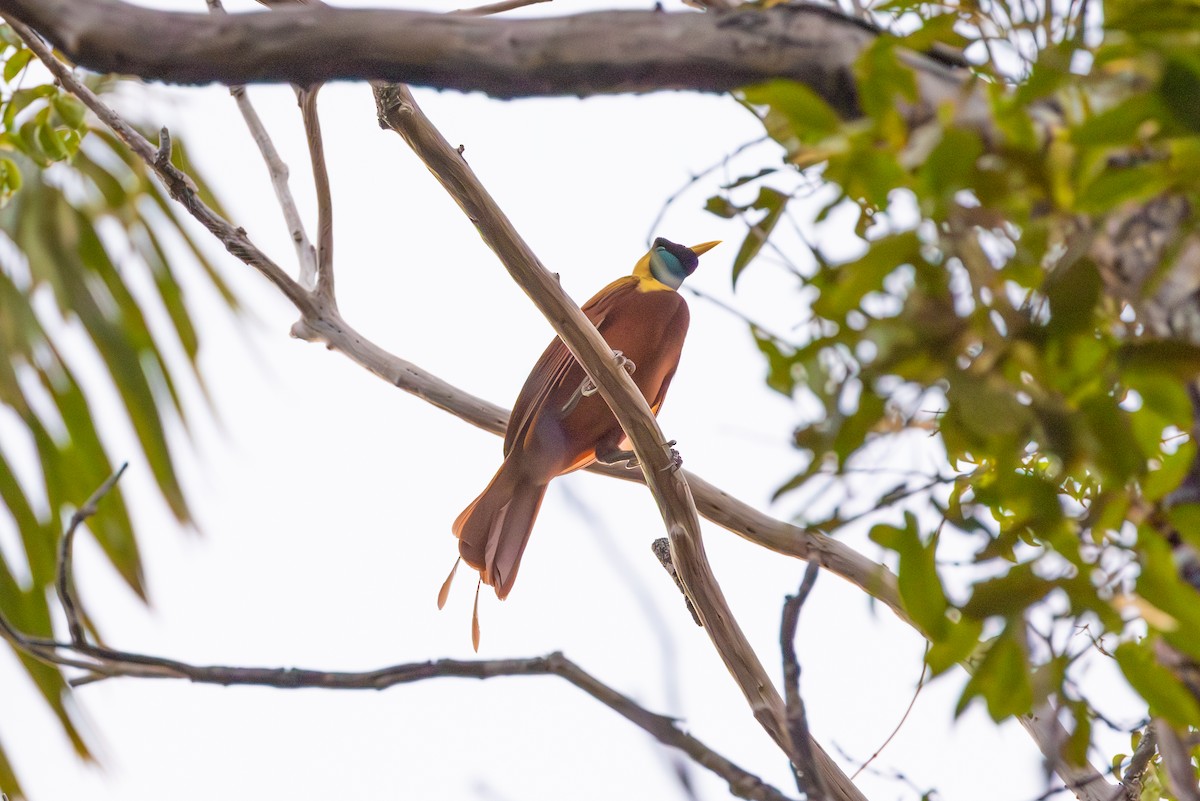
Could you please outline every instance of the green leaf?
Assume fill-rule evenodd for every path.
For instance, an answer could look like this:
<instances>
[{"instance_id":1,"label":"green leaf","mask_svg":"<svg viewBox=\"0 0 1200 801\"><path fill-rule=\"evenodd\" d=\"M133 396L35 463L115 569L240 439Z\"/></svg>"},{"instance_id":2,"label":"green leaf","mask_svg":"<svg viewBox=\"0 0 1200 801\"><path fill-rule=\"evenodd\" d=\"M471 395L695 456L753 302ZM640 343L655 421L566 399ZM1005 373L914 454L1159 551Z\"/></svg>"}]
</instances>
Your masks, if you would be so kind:
<instances>
[{"instance_id":1,"label":"green leaf","mask_svg":"<svg viewBox=\"0 0 1200 801\"><path fill-rule=\"evenodd\" d=\"M1127 681L1147 702L1153 715L1163 717L1176 726L1183 728L1200 725L1200 703L1172 672L1157 662L1152 651L1153 638L1137 643L1129 641L1121 643L1115 650L1114 655Z\"/></svg>"},{"instance_id":2,"label":"green leaf","mask_svg":"<svg viewBox=\"0 0 1200 801\"><path fill-rule=\"evenodd\" d=\"M732 281L734 288L743 270L758 254L778 222L787 204L788 196L769 187L762 187L758 197L751 207L761 209L766 212L759 220L751 226L735 258L732 269Z\"/></svg>"},{"instance_id":3,"label":"green leaf","mask_svg":"<svg viewBox=\"0 0 1200 801\"><path fill-rule=\"evenodd\" d=\"M1158 89L1166 108L1170 109L1175 119L1192 132L1200 132L1200 108L1193 100L1200 95L1200 77L1188 59L1176 57L1168 58L1164 66L1160 85Z\"/></svg>"},{"instance_id":4,"label":"green leaf","mask_svg":"<svg viewBox=\"0 0 1200 801\"><path fill-rule=\"evenodd\" d=\"M884 279L898 268L919 258L920 241L915 231L907 231L870 242L866 253L855 261L840 265L833 274L833 284L813 281L821 293L813 304L813 312L830 319L841 319L848 311L859 307L863 299L869 292L880 291L883 287Z\"/></svg>"},{"instance_id":5,"label":"green leaf","mask_svg":"<svg viewBox=\"0 0 1200 801\"><path fill-rule=\"evenodd\" d=\"M948 624L946 613L948 605L936 567L935 555L936 537L927 545L922 543L916 518L906 511L904 528L883 524L872 527L869 535L872 541L899 554L898 582L900 594L905 608L919 628L932 640L938 641L946 635Z\"/></svg>"},{"instance_id":6,"label":"green leaf","mask_svg":"<svg viewBox=\"0 0 1200 801\"><path fill-rule=\"evenodd\" d=\"M1114 145L1132 145L1140 139L1140 131L1145 121L1160 118L1165 111L1160 100L1150 95L1135 95L1110 109L1090 117L1070 132L1071 141L1079 147L1092 147Z\"/></svg>"},{"instance_id":7,"label":"green leaf","mask_svg":"<svg viewBox=\"0 0 1200 801\"><path fill-rule=\"evenodd\" d=\"M1145 471L1146 464L1145 456L1132 432L1128 414L1118 407L1116 399L1107 395L1095 395L1080 404L1080 412L1094 438L1092 458L1101 471L1102 478L1119 485Z\"/></svg>"},{"instance_id":8,"label":"green leaf","mask_svg":"<svg viewBox=\"0 0 1200 801\"><path fill-rule=\"evenodd\" d=\"M983 153L983 143L977 133L963 129L952 128L944 131L940 141L919 169L919 173L927 193L935 197L948 197L962 189L971 187L976 170L976 163Z\"/></svg>"},{"instance_id":9,"label":"green leaf","mask_svg":"<svg viewBox=\"0 0 1200 801\"><path fill-rule=\"evenodd\" d=\"M83 126L87 109L83 103L71 95L64 93L58 93L50 98L50 102L63 124L71 128L77 129Z\"/></svg>"},{"instance_id":10,"label":"green leaf","mask_svg":"<svg viewBox=\"0 0 1200 801\"><path fill-rule=\"evenodd\" d=\"M24 46L24 42L8 24L0 24L0 41L14 48L19 48Z\"/></svg>"},{"instance_id":11,"label":"green leaf","mask_svg":"<svg viewBox=\"0 0 1200 801\"><path fill-rule=\"evenodd\" d=\"M1142 557L1142 569L1137 581L1136 593L1172 620L1169 625L1147 620L1174 647L1200 662L1200 605L1198 591L1181 576L1170 545L1160 533L1145 525L1139 528L1137 545ZM1188 534L1194 538L1194 531Z\"/></svg>"},{"instance_id":12,"label":"green leaf","mask_svg":"<svg viewBox=\"0 0 1200 801\"><path fill-rule=\"evenodd\" d=\"M926 659L931 671L932 676L938 676L955 665L965 662L980 646L979 638L983 627L982 622L971 618L963 618L949 627L943 638L930 644Z\"/></svg>"},{"instance_id":13,"label":"green leaf","mask_svg":"<svg viewBox=\"0 0 1200 801\"><path fill-rule=\"evenodd\" d=\"M1151 340L1129 342L1122 344L1117 351L1117 358L1122 371L1129 372L1168 374L1183 380L1190 380L1200 374L1200 348L1181 340Z\"/></svg>"},{"instance_id":14,"label":"green leaf","mask_svg":"<svg viewBox=\"0 0 1200 801\"><path fill-rule=\"evenodd\" d=\"M1079 333L1092 334L1096 327L1096 306L1099 301L1102 285L1100 274L1095 264L1088 259L1078 259L1063 270L1053 272L1046 280L1045 291L1050 307L1050 316L1046 329L1052 337L1062 338Z\"/></svg>"},{"instance_id":15,"label":"green leaf","mask_svg":"<svg viewBox=\"0 0 1200 801\"><path fill-rule=\"evenodd\" d=\"M2 744L0 744L0 786L12 801L18 801L27 797L19 782Z\"/></svg>"},{"instance_id":16,"label":"green leaf","mask_svg":"<svg viewBox=\"0 0 1200 801\"><path fill-rule=\"evenodd\" d=\"M1012 567L1006 574L974 584L970 599L962 608L965 615L980 621L995 616L1016 617L1041 600L1055 588L1055 583L1035 575L1032 563L1023 563Z\"/></svg>"},{"instance_id":17,"label":"green leaf","mask_svg":"<svg viewBox=\"0 0 1200 801\"><path fill-rule=\"evenodd\" d=\"M1024 647L1012 629L1023 626L1018 622L1008 624L1000 635L992 641L978 667L966 685L956 707L955 716L959 716L974 697L981 696L985 699L989 715L998 722L1010 716L1027 713L1033 705L1033 691L1027 654Z\"/></svg>"},{"instance_id":18,"label":"green leaf","mask_svg":"<svg viewBox=\"0 0 1200 801\"><path fill-rule=\"evenodd\" d=\"M842 121L837 112L805 84L783 79L776 79L742 89L742 98L750 104L768 107L778 118L769 122L768 131L772 128L770 122L785 127L787 133L806 143L815 142L839 131ZM775 132L771 136L782 142L782 137Z\"/></svg>"},{"instance_id":19,"label":"green leaf","mask_svg":"<svg viewBox=\"0 0 1200 801\"><path fill-rule=\"evenodd\" d=\"M19 191L22 185L22 178L20 170L16 162L9 158L0 158L0 208L7 204L15 193Z\"/></svg>"},{"instance_id":20,"label":"green leaf","mask_svg":"<svg viewBox=\"0 0 1200 801\"><path fill-rule=\"evenodd\" d=\"M1113 168L1102 173L1079 193L1076 205L1078 211L1097 214L1110 212L1121 204L1133 201L1147 201L1172 187L1176 179L1175 173L1164 162L1150 162L1123 168Z\"/></svg>"},{"instance_id":21,"label":"green leaf","mask_svg":"<svg viewBox=\"0 0 1200 801\"><path fill-rule=\"evenodd\" d=\"M15 127L17 118L26 108L39 99L57 94L57 89L51 85L40 85L40 86L16 90L4 105L2 117L4 128L11 131Z\"/></svg>"},{"instance_id":22,"label":"green leaf","mask_svg":"<svg viewBox=\"0 0 1200 801\"><path fill-rule=\"evenodd\" d=\"M8 58L4 65L3 72L3 78L6 83L11 83L16 77L28 64L34 56L33 52L27 48L22 48Z\"/></svg>"},{"instance_id":23,"label":"green leaf","mask_svg":"<svg viewBox=\"0 0 1200 801\"><path fill-rule=\"evenodd\" d=\"M795 368L795 354L785 351L785 345L759 329L752 327L751 332L759 349L767 359L768 371L766 382L769 387L782 394L790 397L794 391L796 383Z\"/></svg>"},{"instance_id":24,"label":"green leaf","mask_svg":"<svg viewBox=\"0 0 1200 801\"><path fill-rule=\"evenodd\" d=\"M49 123L45 122L37 125L37 138L43 152L52 160L59 161L67 159L70 155L62 134Z\"/></svg>"},{"instance_id":25,"label":"green leaf","mask_svg":"<svg viewBox=\"0 0 1200 801\"><path fill-rule=\"evenodd\" d=\"M744 211L747 207L739 206L733 204L724 196L719 195L708 198L705 206L705 210L721 218L728 219L735 217L740 213Z\"/></svg>"},{"instance_id":26,"label":"green leaf","mask_svg":"<svg viewBox=\"0 0 1200 801\"><path fill-rule=\"evenodd\" d=\"M1149 471L1140 478L1141 495L1148 501L1162 500L1169 493L1178 488L1188 473L1197 453L1196 442L1188 441L1179 446L1176 452L1160 457L1160 467ZM1200 548L1200 536L1195 544Z\"/></svg>"},{"instance_id":27,"label":"green leaf","mask_svg":"<svg viewBox=\"0 0 1200 801\"><path fill-rule=\"evenodd\" d=\"M23 431L39 471L16 478L9 460L30 461L27 453L17 453L21 437L5 438L0 455L0 499L16 526L21 557L28 565L30 587L20 587L0 557L0 609L23 631L42 638L53 635L48 600L55 572L55 544L64 526L64 516L90 496L113 469L98 433L92 386L101 386L109 423L133 428L162 494L182 520L189 514L173 466L178 443L167 439L167 423L174 418L187 425L175 388L178 372L189 371L196 376L199 337L184 299L179 263L170 264L165 252L178 242L195 255L199 274L235 309L236 300L147 169L108 133L88 134L83 107L49 84L14 91L4 106L0 147L13 151L0 161L0 223L13 251L6 264L19 265L15 271L0 268L0 409ZM133 526L118 486L87 525L110 562L137 593L145 592ZM64 677L58 669L24 657L20 661L81 756L89 751L76 726ZM67 349L68 362L56 345L67 323L72 339L87 338L91 347ZM10 767L0 752L0 788L15 793ZM76 380L72 363L88 372L87 390ZM74 161L58 162L49 178L41 166L74 156ZM180 341L183 359L170 343L173 336ZM129 286L134 285L152 290L135 295Z\"/></svg>"}]
</instances>

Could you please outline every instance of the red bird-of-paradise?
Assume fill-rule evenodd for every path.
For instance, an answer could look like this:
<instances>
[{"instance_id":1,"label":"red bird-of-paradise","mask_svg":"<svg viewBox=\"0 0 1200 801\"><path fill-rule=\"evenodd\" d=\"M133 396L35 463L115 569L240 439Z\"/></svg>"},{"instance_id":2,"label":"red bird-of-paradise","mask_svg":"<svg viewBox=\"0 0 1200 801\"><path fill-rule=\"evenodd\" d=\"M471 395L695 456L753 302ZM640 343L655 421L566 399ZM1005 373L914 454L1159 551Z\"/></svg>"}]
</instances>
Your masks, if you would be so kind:
<instances>
[{"instance_id":1,"label":"red bird-of-paradise","mask_svg":"<svg viewBox=\"0 0 1200 801\"><path fill-rule=\"evenodd\" d=\"M492 586L501 600L509 594L548 484L555 477L596 463L631 463L633 457L619 423L566 346L556 336L534 366L515 403L504 440L504 461L487 487L457 518L451 528L459 540L460 560L479 571L480 583ZM581 308L619 358L656 415L678 365L689 322L688 306L677 290L698 265L698 257L719 243L714 240L688 248L659 237L631 273L609 284ZM458 561L439 592L438 607L444 606ZM479 640L477 585L472 630L476 651Z\"/></svg>"}]
</instances>

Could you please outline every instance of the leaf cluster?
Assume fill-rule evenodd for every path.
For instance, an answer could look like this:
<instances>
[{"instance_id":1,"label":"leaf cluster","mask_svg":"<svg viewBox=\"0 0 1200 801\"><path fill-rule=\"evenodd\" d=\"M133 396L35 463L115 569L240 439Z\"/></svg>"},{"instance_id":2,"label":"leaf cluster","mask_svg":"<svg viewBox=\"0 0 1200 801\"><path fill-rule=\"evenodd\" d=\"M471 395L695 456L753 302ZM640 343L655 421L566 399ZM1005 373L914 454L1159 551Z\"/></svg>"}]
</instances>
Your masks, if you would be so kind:
<instances>
[{"instance_id":1,"label":"leaf cluster","mask_svg":"<svg viewBox=\"0 0 1200 801\"><path fill-rule=\"evenodd\" d=\"M1071 711L1076 726L1065 753L1076 762L1085 758L1097 712L1078 684L1078 667L1088 655L1112 663L1146 702L1146 712L1184 728L1200 726L1200 697L1181 672L1163 666L1161 645L1200 664L1200 597L1175 564L1180 543L1200 548L1200 511L1174 496L1196 459L1190 386L1200 372L1200 346L1145 325L1139 310L1180 258L1193 231L1187 220L1169 235L1157 271L1130 296L1119 292L1094 246L1141 204L1181 202L1194 209L1200 184L1200 63L1200 6L1108 2L1102 23L1072 3L1067 16L1025 17L1022 5L897 3L885 8L906 35L883 36L859 58L857 73L862 119L845 120L808 88L782 80L747 88L740 98L782 147L791 172L768 170L745 179L759 194L743 205L728 191L707 204L713 213L756 215L733 267L736 282L779 228L796 193L787 182L820 180L836 189L830 201L809 212L816 235L803 284L812 301L800 341L785 341L754 327L771 387L817 410L793 435L808 464L778 491L812 497L818 485L878 461L880 452L912 449L912 433L934 433L947 470L927 486L904 482L879 493L879 510L906 500L908 512L875 524L870 539L895 556L904 607L932 642L927 659L936 676L961 663L971 670L958 709L981 697L995 720L1029 713L1052 696ZM989 127L962 124L949 106L921 128L909 129L903 111L918 102L916 79L903 54L936 46L978 54L969 88L988 98ZM836 534L858 517L837 509L805 522ZM855 258L845 258L847 232L830 222L848 209L854 218ZM1011 53L1024 54L1017 69L1006 69L996 42L1005 36ZM943 552L968 555L951 563Z\"/></svg>"},{"instance_id":2,"label":"leaf cluster","mask_svg":"<svg viewBox=\"0 0 1200 801\"><path fill-rule=\"evenodd\" d=\"M82 105L53 84L35 79L31 53L7 27L0 25L0 73L4 80L0 112L0 285L0 523L16 530L22 549L0 555L0 609L23 631L46 637L53 635L50 602L56 571L56 548L70 514L114 471L114 463L141 455L160 494L178 520L189 523L192 517L175 468L180 440L170 429L188 421L178 388L182 381L198 382L199 334L187 303L179 253L190 253L205 283L235 310L238 303L146 169L112 135L93 126ZM133 592L146 596L133 519L118 488L87 525L108 559ZM68 687L59 670L23 656L22 663L82 756L90 751L64 698ZM110 451L114 435L122 429L131 430L140 454ZM21 792L10 765L0 750L0 785L13 797ZM101 396L118 398L117 414L101 415ZM195 177L182 148L176 147L175 159ZM111 89L112 81L95 81L96 90ZM98 359L104 370L84 369Z\"/></svg>"}]
</instances>

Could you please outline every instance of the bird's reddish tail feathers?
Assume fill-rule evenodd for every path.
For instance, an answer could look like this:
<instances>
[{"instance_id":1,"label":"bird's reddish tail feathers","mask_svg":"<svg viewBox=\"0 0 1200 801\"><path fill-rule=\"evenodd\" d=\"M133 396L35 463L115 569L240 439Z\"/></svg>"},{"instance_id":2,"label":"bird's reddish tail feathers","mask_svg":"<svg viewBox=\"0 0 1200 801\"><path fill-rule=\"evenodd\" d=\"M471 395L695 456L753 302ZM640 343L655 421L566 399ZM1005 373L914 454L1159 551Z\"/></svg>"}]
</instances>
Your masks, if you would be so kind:
<instances>
[{"instance_id":1,"label":"bird's reddish tail feathers","mask_svg":"<svg viewBox=\"0 0 1200 801\"><path fill-rule=\"evenodd\" d=\"M506 461L485 489L455 520L452 529L460 541L460 555L468 565L480 571L482 581L494 587L498 597L503 600L512 588L520 562L545 493L547 484L530 481L508 467Z\"/></svg>"}]
</instances>

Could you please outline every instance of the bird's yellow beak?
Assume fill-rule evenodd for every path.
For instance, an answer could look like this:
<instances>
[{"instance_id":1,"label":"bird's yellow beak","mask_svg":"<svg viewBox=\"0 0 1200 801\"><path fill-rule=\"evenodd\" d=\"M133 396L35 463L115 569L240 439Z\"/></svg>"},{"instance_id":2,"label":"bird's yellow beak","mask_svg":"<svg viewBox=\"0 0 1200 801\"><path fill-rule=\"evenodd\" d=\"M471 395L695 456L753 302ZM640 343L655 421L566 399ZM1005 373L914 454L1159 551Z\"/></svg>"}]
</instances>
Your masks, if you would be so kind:
<instances>
[{"instance_id":1,"label":"bird's yellow beak","mask_svg":"<svg viewBox=\"0 0 1200 801\"><path fill-rule=\"evenodd\" d=\"M689 249L698 256L703 254L722 243L720 240L706 242L690 247Z\"/></svg>"}]
</instances>

